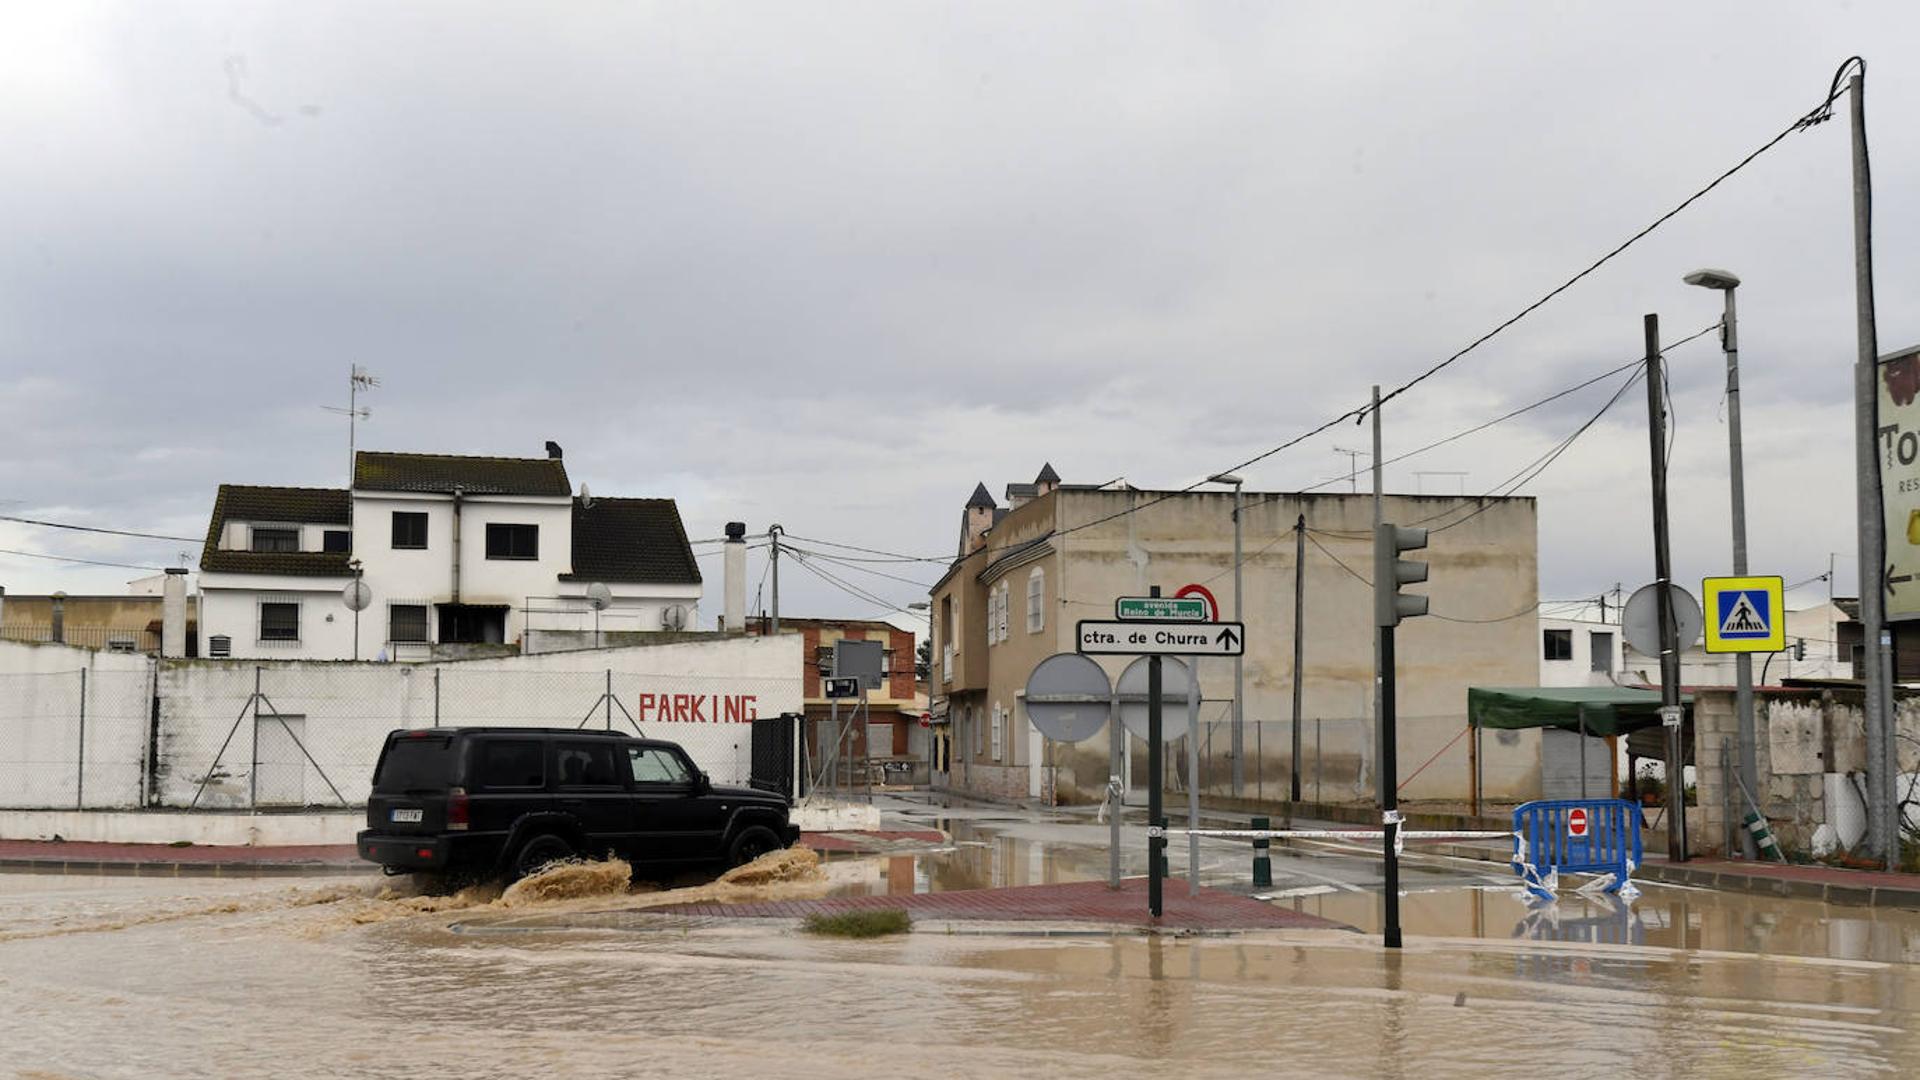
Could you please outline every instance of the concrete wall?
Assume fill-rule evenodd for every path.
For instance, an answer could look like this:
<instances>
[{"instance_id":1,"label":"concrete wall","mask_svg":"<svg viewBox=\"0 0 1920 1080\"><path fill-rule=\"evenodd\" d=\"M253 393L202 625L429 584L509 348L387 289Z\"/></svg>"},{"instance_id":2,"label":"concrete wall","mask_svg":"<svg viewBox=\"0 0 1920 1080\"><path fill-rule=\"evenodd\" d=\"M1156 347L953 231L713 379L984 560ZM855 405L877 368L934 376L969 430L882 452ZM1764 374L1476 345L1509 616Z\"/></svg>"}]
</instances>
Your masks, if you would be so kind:
<instances>
[{"instance_id":1,"label":"concrete wall","mask_svg":"<svg viewBox=\"0 0 1920 1080\"><path fill-rule=\"evenodd\" d=\"M1011 746L998 762L974 754L972 733L958 732L966 762L955 761L954 786L973 790L962 764L1019 768L1027 761L1026 721L1016 704L1032 667L1047 654L1073 650L1077 620L1110 618L1114 597L1201 583L1214 592L1228 618L1232 613L1232 495L1189 492L1129 514L1128 505L1150 503L1159 493L1067 490L1028 502L1005 518L989 537L988 553L961 567L935 595L967 593L984 640L984 594L996 581L965 583L1012 546L1049 534L1052 554L1008 571L1010 604L1007 642L981 646L989 665L977 697L954 697L976 705L985 723L995 702L1016 710ZM1432 569L1425 591L1438 618L1409 619L1399 630L1400 759L1403 779L1435 757L1401 792L1408 799L1465 799L1467 792L1466 690L1470 686L1533 685L1538 675L1535 510L1531 499L1492 500L1390 496L1385 507L1388 520L1437 528L1425 557ZM1256 754L1253 725L1263 725L1259 763L1248 762L1245 775L1285 776L1291 739L1265 737L1287 731L1291 715L1294 520L1304 512L1315 543L1307 545L1304 719L1322 718L1323 744L1352 748L1322 769L1357 791L1371 788L1372 600L1370 585L1372 550L1370 496L1284 496L1265 502L1250 494L1243 519L1247 755ZM1538 739L1486 740L1485 779L1489 798L1532 798L1538 793ZM1108 774L1105 733L1073 748L1054 748L1060 794L1065 802L1095 799ZM1198 669L1211 719L1224 720L1233 688L1231 661L1207 658ZM1025 581L1031 565L1045 568L1047 616L1043 633L1026 633ZM1205 791L1226 791L1231 771L1224 728L1215 733L1202 782ZM1128 658L1101 660L1116 677Z\"/></svg>"},{"instance_id":2,"label":"concrete wall","mask_svg":"<svg viewBox=\"0 0 1920 1080\"><path fill-rule=\"evenodd\" d=\"M1848 689L1768 691L1755 694L1756 759L1761 791L1753 794L1783 848L1795 852L1815 852L1833 842L1848 848L1863 824L1862 807L1857 795L1866 767L1865 723L1860 691ZM1689 840L1696 852L1726 851L1728 817L1737 825L1744 816L1737 785L1732 785L1721 765L1728 760L1738 770L1737 718L1732 690L1695 690L1694 721L1698 805L1689 811ZM1897 703L1898 794L1920 784L1920 695L1902 694ZM1920 812L1909 818L1909 825L1920 828ZM1831 826L1833 837L1819 835L1822 825Z\"/></svg>"},{"instance_id":3,"label":"concrete wall","mask_svg":"<svg viewBox=\"0 0 1920 1080\"><path fill-rule=\"evenodd\" d=\"M148 742L151 669L148 657L65 646L0 641L0 807L27 806L94 807L138 806L142 800Z\"/></svg>"},{"instance_id":4,"label":"concrete wall","mask_svg":"<svg viewBox=\"0 0 1920 1080\"><path fill-rule=\"evenodd\" d=\"M749 775L751 718L802 709L800 637L728 638L645 647L416 665L301 661L159 660L156 672L145 657L0 642L0 806L37 807L160 805L209 809L362 803L386 732L398 728L432 725L614 726L680 742L718 784L744 784ZM80 774L79 669L89 668L84 778Z\"/></svg>"}]
</instances>

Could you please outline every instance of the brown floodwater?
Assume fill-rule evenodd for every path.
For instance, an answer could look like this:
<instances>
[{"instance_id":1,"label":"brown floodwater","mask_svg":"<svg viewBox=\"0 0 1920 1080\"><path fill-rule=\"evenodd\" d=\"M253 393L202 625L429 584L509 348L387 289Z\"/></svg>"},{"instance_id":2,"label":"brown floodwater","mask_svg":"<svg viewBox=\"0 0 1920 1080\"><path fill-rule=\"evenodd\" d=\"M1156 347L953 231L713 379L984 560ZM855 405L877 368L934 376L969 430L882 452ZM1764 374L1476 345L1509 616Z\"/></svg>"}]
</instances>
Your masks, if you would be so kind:
<instances>
[{"instance_id":1,"label":"brown floodwater","mask_svg":"<svg viewBox=\"0 0 1920 1080\"><path fill-rule=\"evenodd\" d=\"M1549 907L1531 906L1508 889L1466 886L1409 893L1404 907L1409 947L1388 955L1373 937L1340 930L1210 937L1044 936L1046 928L924 925L905 937L858 942L807 937L785 922L697 920L645 911L676 896L784 896L906 891L938 882L949 858L976 870L987 846L930 854L840 860L682 893L608 891L612 875L590 866L509 900L492 891L442 897L373 894L392 883L366 877L313 881L0 876L0 1074L26 1077L645 1076L859 1077L1102 1076L1153 1068L1192 1077L1285 1076L1463 1077L1513 1073L1726 1077L1914 1075L1920 1064L1920 917L1652 886L1634 903L1571 897ZM1375 897L1333 888L1274 901L1371 929ZM1009 878L1085 868L1020 851L1004 867Z\"/></svg>"}]
</instances>

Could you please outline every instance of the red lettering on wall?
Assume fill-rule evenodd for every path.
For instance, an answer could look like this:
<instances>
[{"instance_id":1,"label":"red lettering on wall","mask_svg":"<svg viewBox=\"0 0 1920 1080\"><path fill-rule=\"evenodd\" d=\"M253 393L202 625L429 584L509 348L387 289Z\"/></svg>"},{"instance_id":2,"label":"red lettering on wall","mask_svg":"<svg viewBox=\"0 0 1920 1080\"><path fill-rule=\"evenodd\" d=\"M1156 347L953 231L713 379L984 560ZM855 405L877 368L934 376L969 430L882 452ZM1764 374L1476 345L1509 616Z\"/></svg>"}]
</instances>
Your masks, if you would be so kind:
<instances>
[{"instance_id":1,"label":"red lettering on wall","mask_svg":"<svg viewBox=\"0 0 1920 1080\"><path fill-rule=\"evenodd\" d=\"M706 701L706 695L692 695L690 702L690 711L691 719L696 722L706 722L707 719L702 708Z\"/></svg>"},{"instance_id":2,"label":"red lettering on wall","mask_svg":"<svg viewBox=\"0 0 1920 1080\"><path fill-rule=\"evenodd\" d=\"M743 706L746 712L746 718L748 722L757 719L757 695L742 695Z\"/></svg>"},{"instance_id":3,"label":"red lettering on wall","mask_svg":"<svg viewBox=\"0 0 1920 1080\"><path fill-rule=\"evenodd\" d=\"M649 710L653 707L655 700L655 695L648 693L639 693L637 703L638 720L643 722L647 719Z\"/></svg>"}]
</instances>

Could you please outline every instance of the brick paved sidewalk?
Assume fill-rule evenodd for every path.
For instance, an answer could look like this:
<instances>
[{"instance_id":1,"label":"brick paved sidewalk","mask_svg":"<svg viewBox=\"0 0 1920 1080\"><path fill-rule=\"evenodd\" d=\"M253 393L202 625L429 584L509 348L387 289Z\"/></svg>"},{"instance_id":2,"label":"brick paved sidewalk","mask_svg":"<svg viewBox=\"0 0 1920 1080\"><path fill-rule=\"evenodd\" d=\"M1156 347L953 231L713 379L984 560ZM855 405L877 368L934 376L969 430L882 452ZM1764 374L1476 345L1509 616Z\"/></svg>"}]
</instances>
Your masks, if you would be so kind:
<instances>
[{"instance_id":1,"label":"brick paved sidewalk","mask_svg":"<svg viewBox=\"0 0 1920 1080\"><path fill-rule=\"evenodd\" d=\"M272 846L132 844L68 841L0 840L0 869L59 874L126 873L157 876L307 874L378 872L379 866L360 860L353 845ZM947 836L935 830L906 831L803 833L800 843L823 853L882 853L944 842Z\"/></svg>"},{"instance_id":2,"label":"brick paved sidewalk","mask_svg":"<svg viewBox=\"0 0 1920 1080\"><path fill-rule=\"evenodd\" d=\"M1684 863L1671 863L1662 858L1652 858L1634 873L1638 878L1734 891L1816 900L1835 904L1920 910L1920 875L1856 870L1818 865L1798 865L1767 862L1696 858Z\"/></svg>"},{"instance_id":3,"label":"brick paved sidewalk","mask_svg":"<svg viewBox=\"0 0 1920 1080\"><path fill-rule=\"evenodd\" d=\"M659 912L715 917L800 918L813 914L902 908L921 920L1020 922L1070 922L1186 930L1351 929L1343 924L1297 912L1233 892L1203 887L1197 897L1189 897L1185 881L1175 878L1166 881L1162 918L1155 922L1147 912L1147 881L1143 878L1129 878L1115 891L1098 881L917 894L862 896L740 904L697 903L652 909Z\"/></svg>"}]
</instances>

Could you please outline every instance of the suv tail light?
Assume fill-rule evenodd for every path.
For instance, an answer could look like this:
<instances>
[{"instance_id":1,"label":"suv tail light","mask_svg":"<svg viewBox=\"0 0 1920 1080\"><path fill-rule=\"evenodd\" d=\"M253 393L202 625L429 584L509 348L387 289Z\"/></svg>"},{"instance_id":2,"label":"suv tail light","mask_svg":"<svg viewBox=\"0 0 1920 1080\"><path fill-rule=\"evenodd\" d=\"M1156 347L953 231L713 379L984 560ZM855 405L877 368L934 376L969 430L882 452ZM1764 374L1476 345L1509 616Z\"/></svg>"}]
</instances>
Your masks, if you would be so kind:
<instances>
[{"instance_id":1,"label":"suv tail light","mask_svg":"<svg viewBox=\"0 0 1920 1080\"><path fill-rule=\"evenodd\" d=\"M449 795L446 812L446 828L451 831L462 831L469 829L470 819L470 811L469 798L463 787L454 787L449 790Z\"/></svg>"}]
</instances>

